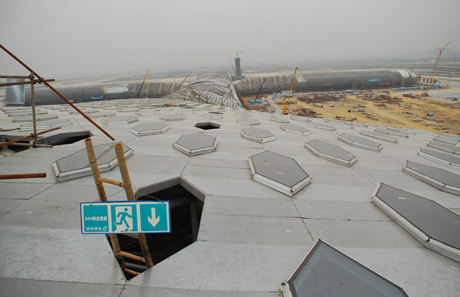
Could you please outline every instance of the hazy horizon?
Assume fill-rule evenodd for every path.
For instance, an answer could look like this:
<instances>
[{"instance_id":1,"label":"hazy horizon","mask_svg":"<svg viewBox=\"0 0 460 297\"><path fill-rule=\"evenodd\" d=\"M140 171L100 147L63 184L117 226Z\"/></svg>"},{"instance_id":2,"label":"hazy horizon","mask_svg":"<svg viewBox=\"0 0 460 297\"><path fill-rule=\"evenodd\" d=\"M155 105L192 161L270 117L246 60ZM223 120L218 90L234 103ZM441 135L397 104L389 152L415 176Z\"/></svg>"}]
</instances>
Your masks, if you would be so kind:
<instances>
[{"instance_id":1,"label":"hazy horizon","mask_svg":"<svg viewBox=\"0 0 460 297\"><path fill-rule=\"evenodd\" d=\"M460 2L453 0L442 0L435 3L415 0L375 2L357 0L343 1L334 0L312 3L305 1L247 1L236 0L231 2L202 0L194 1L127 1L111 0L91 1L43 0L14 1L0 0L0 43L12 52L42 76L52 77L117 72L130 72L150 68L151 72L165 71L169 69L191 69L195 67L218 67L229 68L237 49L245 65L325 61L338 61L410 55L442 47L450 41L449 49L458 51L460 47L458 38L460 31ZM0 51L0 74L17 75L28 75L27 71L4 52Z\"/></svg>"}]
</instances>

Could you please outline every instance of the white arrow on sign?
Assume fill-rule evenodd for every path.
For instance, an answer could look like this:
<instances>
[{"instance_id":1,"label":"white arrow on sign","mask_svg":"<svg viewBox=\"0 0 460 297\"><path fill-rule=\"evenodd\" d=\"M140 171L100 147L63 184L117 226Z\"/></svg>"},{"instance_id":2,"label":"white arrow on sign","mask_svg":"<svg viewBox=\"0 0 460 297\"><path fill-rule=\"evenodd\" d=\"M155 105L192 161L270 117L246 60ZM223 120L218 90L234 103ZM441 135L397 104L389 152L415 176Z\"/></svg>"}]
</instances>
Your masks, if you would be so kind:
<instances>
[{"instance_id":1,"label":"white arrow on sign","mask_svg":"<svg viewBox=\"0 0 460 297\"><path fill-rule=\"evenodd\" d=\"M154 227L159 223L160 219L160 217L156 217L156 212L155 208L151 208L151 217L146 217L148 218L148 222Z\"/></svg>"}]
</instances>

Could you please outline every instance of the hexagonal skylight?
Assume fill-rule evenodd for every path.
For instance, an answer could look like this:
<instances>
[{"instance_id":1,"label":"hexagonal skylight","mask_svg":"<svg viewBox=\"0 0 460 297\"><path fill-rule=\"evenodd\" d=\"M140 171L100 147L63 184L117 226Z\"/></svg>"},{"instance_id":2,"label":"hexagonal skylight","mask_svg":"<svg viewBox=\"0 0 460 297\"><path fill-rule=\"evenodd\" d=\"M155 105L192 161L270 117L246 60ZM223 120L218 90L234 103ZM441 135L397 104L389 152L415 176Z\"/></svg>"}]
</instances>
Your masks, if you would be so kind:
<instances>
[{"instance_id":1,"label":"hexagonal skylight","mask_svg":"<svg viewBox=\"0 0 460 297\"><path fill-rule=\"evenodd\" d=\"M275 140L275 136L268 130L261 129L257 128L247 128L241 130L241 136L245 139L260 143L264 143Z\"/></svg>"},{"instance_id":2,"label":"hexagonal skylight","mask_svg":"<svg viewBox=\"0 0 460 297\"><path fill-rule=\"evenodd\" d=\"M187 117L184 115L170 114L168 115L164 115L160 117L161 120L166 121L181 121L185 119Z\"/></svg>"},{"instance_id":3,"label":"hexagonal skylight","mask_svg":"<svg viewBox=\"0 0 460 297\"><path fill-rule=\"evenodd\" d=\"M114 116L116 117L105 118L107 119L102 119L102 123L103 123L106 125L118 125L127 124L138 121L138 118L134 116Z\"/></svg>"},{"instance_id":4,"label":"hexagonal skylight","mask_svg":"<svg viewBox=\"0 0 460 297\"><path fill-rule=\"evenodd\" d=\"M312 120L310 118L302 116L294 116L294 115L290 117L291 119L292 120L304 122L311 122Z\"/></svg>"},{"instance_id":5,"label":"hexagonal skylight","mask_svg":"<svg viewBox=\"0 0 460 297\"><path fill-rule=\"evenodd\" d=\"M435 251L460 263L460 216L456 214L448 209L433 201L425 198L381 183L377 187L372 197L374 204L378 207L416 239L427 248Z\"/></svg>"},{"instance_id":6,"label":"hexagonal skylight","mask_svg":"<svg viewBox=\"0 0 460 297\"><path fill-rule=\"evenodd\" d=\"M146 123L138 125L130 129L130 132L135 135L139 136L143 136L159 134L163 133L168 130L170 126L163 122L152 122L150 123Z\"/></svg>"},{"instance_id":7,"label":"hexagonal skylight","mask_svg":"<svg viewBox=\"0 0 460 297\"><path fill-rule=\"evenodd\" d=\"M330 125L322 123L315 122L312 122L308 123L308 125L314 128L319 129L331 131L335 131L336 129L336 128Z\"/></svg>"},{"instance_id":8,"label":"hexagonal skylight","mask_svg":"<svg viewBox=\"0 0 460 297\"><path fill-rule=\"evenodd\" d=\"M258 119L250 118L237 118L237 123L244 125L251 126L259 125L261 124L259 120Z\"/></svg>"},{"instance_id":9,"label":"hexagonal skylight","mask_svg":"<svg viewBox=\"0 0 460 297\"><path fill-rule=\"evenodd\" d=\"M56 119L58 118L58 116L54 114L46 114L44 115L40 115L36 117L36 121L42 121ZM31 122L33 121L33 117L31 116L21 116L19 117L14 117L12 122Z\"/></svg>"},{"instance_id":10,"label":"hexagonal skylight","mask_svg":"<svg viewBox=\"0 0 460 297\"><path fill-rule=\"evenodd\" d=\"M352 146L369 150L377 152L380 152L382 148L383 148L381 144L375 142L362 137L355 136L355 135L346 134L342 134L337 136L337 140L338 139Z\"/></svg>"},{"instance_id":11,"label":"hexagonal skylight","mask_svg":"<svg viewBox=\"0 0 460 297\"><path fill-rule=\"evenodd\" d=\"M214 113L206 113L208 114L204 114L202 117L209 119L218 120L216 119L221 119L223 118L221 114L217 113L218 114Z\"/></svg>"},{"instance_id":12,"label":"hexagonal skylight","mask_svg":"<svg viewBox=\"0 0 460 297\"><path fill-rule=\"evenodd\" d=\"M422 148L420 148L418 154L418 155L427 159L429 159L442 164L460 168L460 157L450 155L450 154L440 152L426 149Z\"/></svg>"},{"instance_id":13,"label":"hexagonal skylight","mask_svg":"<svg viewBox=\"0 0 460 297\"><path fill-rule=\"evenodd\" d=\"M319 239L303 258L288 277L286 281L282 283L283 293L284 297L301 296L396 296L408 296L403 289L347 256Z\"/></svg>"},{"instance_id":14,"label":"hexagonal skylight","mask_svg":"<svg viewBox=\"0 0 460 297\"><path fill-rule=\"evenodd\" d=\"M90 175L92 175L91 167L89 162L86 148L53 162L53 168L58 181L64 181ZM94 149L98 164L99 171L102 172L108 171L118 165L116 154L114 147L115 143L107 143L107 144L94 145ZM124 144L122 142L126 159L133 154L133 150Z\"/></svg>"},{"instance_id":15,"label":"hexagonal skylight","mask_svg":"<svg viewBox=\"0 0 460 297\"><path fill-rule=\"evenodd\" d=\"M74 124L68 119L55 119L57 120L44 121L40 121L36 123L37 130L44 130L53 128L57 127L61 127L70 125ZM33 123L26 123L21 125L20 131L33 131Z\"/></svg>"},{"instance_id":16,"label":"hexagonal skylight","mask_svg":"<svg viewBox=\"0 0 460 297\"><path fill-rule=\"evenodd\" d=\"M291 197L305 187L311 182L311 178L305 170L299 165L295 159L269 151L265 151L263 152L249 157L249 165L253 179L271 188Z\"/></svg>"},{"instance_id":17,"label":"hexagonal skylight","mask_svg":"<svg viewBox=\"0 0 460 297\"><path fill-rule=\"evenodd\" d=\"M303 127L295 125L289 124L281 124L280 127L283 131L295 134L304 135L308 135L312 133L307 129Z\"/></svg>"},{"instance_id":18,"label":"hexagonal skylight","mask_svg":"<svg viewBox=\"0 0 460 297\"><path fill-rule=\"evenodd\" d=\"M352 166L357 161L357 157L345 150L338 146L315 139L305 143L305 147L315 155L326 160L334 162L343 165L348 166Z\"/></svg>"},{"instance_id":19,"label":"hexagonal skylight","mask_svg":"<svg viewBox=\"0 0 460 297\"><path fill-rule=\"evenodd\" d=\"M275 116L271 116L269 119L270 121L282 123L289 123L290 121L286 118L279 117Z\"/></svg>"},{"instance_id":20,"label":"hexagonal skylight","mask_svg":"<svg viewBox=\"0 0 460 297\"><path fill-rule=\"evenodd\" d=\"M408 138L409 136L407 132L402 132L398 130L386 129L380 128L376 128L375 131L380 133L390 135L394 135L396 136Z\"/></svg>"},{"instance_id":21,"label":"hexagonal skylight","mask_svg":"<svg viewBox=\"0 0 460 297\"><path fill-rule=\"evenodd\" d=\"M397 138L389 136L382 134L369 131L361 130L359 133L366 136L381 140L389 142L396 143L398 142Z\"/></svg>"},{"instance_id":22,"label":"hexagonal skylight","mask_svg":"<svg viewBox=\"0 0 460 297\"><path fill-rule=\"evenodd\" d=\"M409 161L406 161L402 171L439 189L456 195L460 195L460 176L448 171L443 169Z\"/></svg>"},{"instance_id":23,"label":"hexagonal skylight","mask_svg":"<svg viewBox=\"0 0 460 297\"><path fill-rule=\"evenodd\" d=\"M189 156L194 156L208 153L216 151L217 145L217 140L215 137L202 133L192 134L183 135L172 145L175 149Z\"/></svg>"},{"instance_id":24,"label":"hexagonal skylight","mask_svg":"<svg viewBox=\"0 0 460 297\"><path fill-rule=\"evenodd\" d=\"M433 141L429 141L427 144L428 147L432 147L446 152L456 154L460 154L460 146L453 145L451 144L447 144L439 142Z\"/></svg>"}]
</instances>

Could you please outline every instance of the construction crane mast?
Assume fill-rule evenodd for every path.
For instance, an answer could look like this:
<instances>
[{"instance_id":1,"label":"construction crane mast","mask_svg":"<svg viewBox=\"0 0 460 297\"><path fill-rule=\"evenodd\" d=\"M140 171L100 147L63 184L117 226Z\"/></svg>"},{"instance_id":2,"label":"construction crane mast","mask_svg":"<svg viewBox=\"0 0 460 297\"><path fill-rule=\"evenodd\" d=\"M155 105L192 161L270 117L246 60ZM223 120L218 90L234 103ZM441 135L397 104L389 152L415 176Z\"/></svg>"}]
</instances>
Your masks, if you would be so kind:
<instances>
[{"instance_id":1,"label":"construction crane mast","mask_svg":"<svg viewBox=\"0 0 460 297\"><path fill-rule=\"evenodd\" d=\"M440 47L439 50L440 50L435 63L433 70L428 83L428 87L427 87L426 91L421 93L421 96L426 97L428 96L428 93L431 86L433 82L433 78L435 74L436 70L437 69L440 58L440 57L442 53L445 49L451 42L449 40L449 43L445 45L442 49Z\"/></svg>"}]
</instances>

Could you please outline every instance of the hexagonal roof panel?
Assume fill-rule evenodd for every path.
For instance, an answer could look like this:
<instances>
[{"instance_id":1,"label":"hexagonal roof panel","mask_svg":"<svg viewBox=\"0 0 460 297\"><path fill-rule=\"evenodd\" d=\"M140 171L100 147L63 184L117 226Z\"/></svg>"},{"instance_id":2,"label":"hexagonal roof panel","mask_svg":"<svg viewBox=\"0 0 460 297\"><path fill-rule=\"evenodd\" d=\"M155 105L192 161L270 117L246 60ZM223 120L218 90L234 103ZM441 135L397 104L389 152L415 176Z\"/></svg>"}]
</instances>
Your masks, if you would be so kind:
<instances>
[{"instance_id":1,"label":"hexagonal roof panel","mask_svg":"<svg viewBox=\"0 0 460 297\"><path fill-rule=\"evenodd\" d=\"M453 156L449 154L431 150L420 148L418 154L418 155L427 159L429 159L442 164L460 168L460 157L456 156Z\"/></svg>"},{"instance_id":2,"label":"hexagonal roof panel","mask_svg":"<svg viewBox=\"0 0 460 297\"><path fill-rule=\"evenodd\" d=\"M459 138L455 136L440 135L436 137L433 140L437 142L441 142L452 145L456 145L460 142Z\"/></svg>"},{"instance_id":3,"label":"hexagonal roof panel","mask_svg":"<svg viewBox=\"0 0 460 297\"><path fill-rule=\"evenodd\" d=\"M357 157L345 150L338 146L315 139L305 143L305 147L315 155L318 157L346 166L352 166L357 161Z\"/></svg>"},{"instance_id":4,"label":"hexagonal roof panel","mask_svg":"<svg viewBox=\"0 0 460 297\"><path fill-rule=\"evenodd\" d=\"M241 130L241 136L245 139L246 139L260 143L264 143L275 140L275 136L268 130L261 129L257 128L247 128Z\"/></svg>"},{"instance_id":5,"label":"hexagonal roof panel","mask_svg":"<svg viewBox=\"0 0 460 297\"><path fill-rule=\"evenodd\" d=\"M270 121L282 123L289 123L290 121L286 118L274 116L271 116L269 119Z\"/></svg>"},{"instance_id":6,"label":"hexagonal roof panel","mask_svg":"<svg viewBox=\"0 0 460 297\"><path fill-rule=\"evenodd\" d=\"M216 112L218 113L207 113L202 116L203 117L209 119L218 120L216 119L221 119L223 118L220 112Z\"/></svg>"},{"instance_id":7,"label":"hexagonal roof panel","mask_svg":"<svg viewBox=\"0 0 460 297\"><path fill-rule=\"evenodd\" d=\"M336 128L330 125L322 123L315 122L312 122L308 123L308 125L314 128L319 129L331 131L335 131L336 129Z\"/></svg>"},{"instance_id":8,"label":"hexagonal roof panel","mask_svg":"<svg viewBox=\"0 0 460 297\"><path fill-rule=\"evenodd\" d=\"M302 116L295 116L293 115L289 118L292 120L304 122L311 122L312 120L310 118Z\"/></svg>"},{"instance_id":9,"label":"hexagonal roof panel","mask_svg":"<svg viewBox=\"0 0 460 297\"><path fill-rule=\"evenodd\" d=\"M258 119L250 118L237 118L237 123L244 125L251 126L260 125L261 123Z\"/></svg>"},{"instance_id":10,"label":"hexagonal roof panel","mask_svg":"<svg viewBox=\"0 0 460 297\"><path fill-rule=\"evenodd\" d=\"M184 109L176 111L176 114L183 115L190 115L195 113L191 110L189 109Z\"/></svg>"},{"instance_id":11,"label":"hexagonal roof panel","mask_svg":"<svg viewBox=\"0 0 460 297\"><path fill-rule=\"evenodd\" d=\"M194 156L208 153L216 151L217 145L217 141L216 137L212 136L202 133L192 134L182 135L173 145L174 148L183 153L189 156Z\"/></svg>"},{"instance_id":12,"label":"hexagonal roof panel","mask_svg":"<svg viewBox=\"0 0 460 297\"><path fill-rule=\"evenodd\" d=\"M410 234L426 247L442 254L460 263L460 216L439 204L434 201L425 198L382 183L376 187L375 193L372 197L375 205L378 207Z\"/></svg>"},{"instance_id":13,"label":"hexagonal roof panel","mask_svg":"<svg viewBox=\"0 0 460 297\"><path fill-rule=\"evenodd\" d=\"M307 129L303 127L291 124L281 124L280 127L283 131L295 134L304 135L308 135L312 133Z\"/></svg>"},{"instance_id":14,"label":"hexagonal roof panel","mask_svg":"<svg viewBox=\"0 0 460 297\"><path fill-rule=\"evenodd\" d=\"M36 121L42 121L56 119L58 118L58 116L54 114L45 114L47 115L42 115L36 116ZM31 116L22 116L18 117L14 117L13 121L11 122L31 122L33 121L33 117Z\"/></svg>"},{"instance_id":15,"label":"hexagonal roof panel","mask_svg":"<svg viewBox=\"0 0 460 297\"><path fill-rule=\"evenodd\" d=\"M460 195L460 176L458 175L443 169L409 161L406 161L402 171L439 189L456 195Z\"/></svg>"},{"instance_id":16,"label":"hexagonal roof panel","mask_svg":"<svg viewBox=\"0 0 460 297\"><path fill-rule=\"evenodd\" d=\"M156 110L150 109L144 109L146 110L142 109L144 110L135 113L135 115L140 116L146 116L159 115L160 113L161 112Z\"/></svg>"},{"instance_id":17,"label":"hexagonal roof panel","mask_svg":"<svg viewBox=\"0 0 460 297\"><path fill-rule=\"evenodd\" d=\"M159 134L163 133L168 130L170 126L163 122L151 122L149 123L144 123L136 126L130 129L130 132L135 135L139 136L143 136Z\"/></svg>"},{"instance_id":18,"label":"hexagonal roof panel","mask_svg":"<svg viewBox=\"0 0 460 297\"><path fill-rule=\"evenodd\" d=\"M375 142L365 138L356 136L355 135L345 134L346 133L339 135L336 138L352 146L361 148L373 151L378 152L383 148L381 144Z\"/></svg>"},{"instance_id":19,"label":"hexagonal roof panel","mask_svg":"<svg viewBox=\"0 0 460 297\"><path fill-rule=\"evenodd\" d=\"M104 119L102 119L102 123L103 123L106 125L116 125L127 124L138 121L138 118L134 116L114 116L116 117L111 117Z\"/></svg>"},{"instance_id":20,"label":"hexagonal roof panel","mask_svg":"<svg viewBox=\"0 0 460 297\"><path fill-rule=\"evenodd\" d=\"M456 154L460 154L460 146L453 145L449 144L442 143L434 141L429 141L427 144L428 147L432 147L446 152Z\"/></svg>"},{"instance_id":21,"label":"hexagonal roof panel","mask_svg":"<svg viewBox=\"0 0 460 297\"><path fill-rule=\"evenodd\" d=\"M98 112L100 113L96 113L89 115L91 119L92 118L109 117L115 116L117 114L114 112Z\"/></svg>"},{"instance_id":22,"label":"hexagonal roof panel","mask_svg":"<svg viewBox=\"0 0 460 297\"><path fill-rule=\"evenodd\" d=\"M291 197L301 190L311 182L311 178L307 172L299 165L295 159L276 153L269 151L265 151L263 152L249 157L249 166L254 180Z\"/></svg>"},{"instance_id":23,"label":"hexagonal roof panel","mask_svg":"<svg viewBox=\"0 0 460 297\"><path fill-rule=\"evenodd\" d=\"M185 119L187 117L184 115L170 114L168 115L164 115L160 117L161 120L166 121L181 121Z\"/></svg>"},{"instance_id":24,"label":"hexagonal roof panel","mask_svg":"<svg viewBox=\"0 0 460 297\"><path fill-rule=\"evenodd\" d=\"M282 284L284 296L378 296L382 297L387 296L397 296L406 297L408 296L403 289L347 256L319 239L318 239L308 253L303 257L301 261L294 270Z\"/></svg>"},{"instance_id":25,"label":"hexagonal roof panel","mask_svg":"<svg viewBox=\"0 0 460 297\"><path fill-rule=\"evenodd\" d=\"M403 137L409 138L409 134L406 132L402 132L398 130L389 129L377 128L376 127L375 131L383 134L392 135Z\"/></svg>"},{"instance_id":26,"label":"hexagonal roof panel","mask_svg":"<svg viewBox=\"0 0 460 297\"><path fill-rule=\"evenodd\" d=\"M53 162L53 168L58 181L64 181L90 175L92 175L91 167L89 162L86 148ZM108 143L93 146L97 160L99 171L102 172L108 171L115 167L118 163L114 146L117 143ZM125 155L126 159L133 154L132 149L122 143Z\"/></svg>"},{"instance_id":27,"label":"hexagonal roof panel","mask_svg":"<svg viewBox=\"0 0 460 297\"><path fill-rule=\"evenodd\" d=\"M70 125L74 124L68 119L55 119L57 120L41 121L40 121L36 123L37 130L42 130L49 129L57 127L61 127ZM33 129L33 123L24 123L26 124L21 124L20 132L21 131L32 131Z\"/></svg>"},{"instance_id":28,"label":"hexagonal roof panel","mask_svg":"<svg viewBox=\"0 0 460 297\"><path fill-rule=\"evenodd\" d=\"M366 136L381 140L389 142L396 143L398 142L397 138L389 136L382 134L369 131L361 130L359 133Z\"/></svg>"},{"instance_id":29,"label":"hexagonal roof panel","mask_svg":"<svg viewBox=\"0 0 460 297\"><path fill-rule=\"evenodd\" d=\"M119 112L138 112L139 110L139 108L135 107L126 107L124 108L120 108L116 110Z\"/></svg>"}]
</instances>

